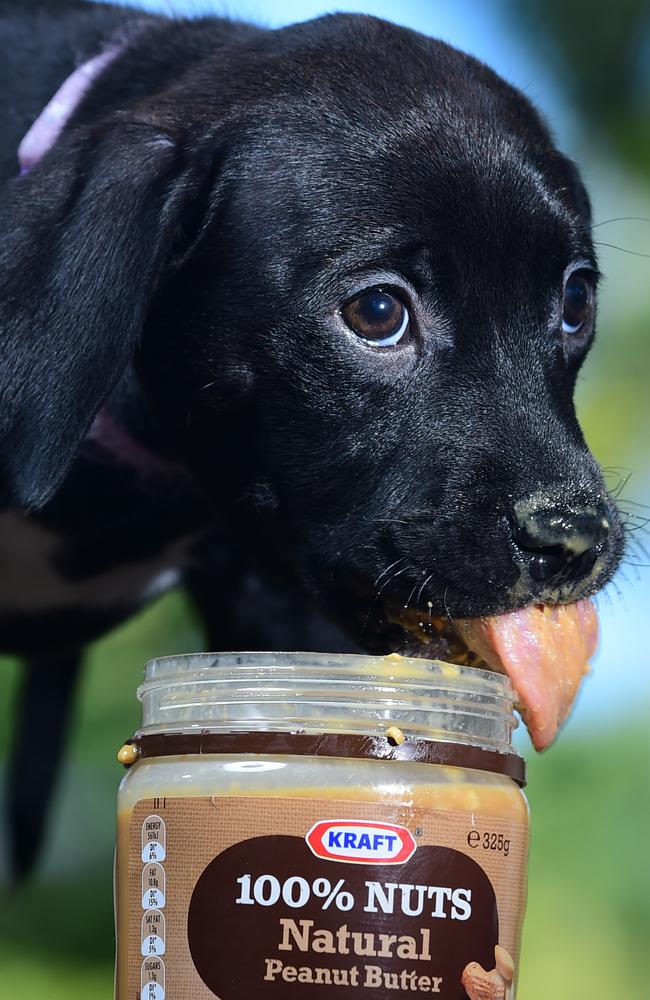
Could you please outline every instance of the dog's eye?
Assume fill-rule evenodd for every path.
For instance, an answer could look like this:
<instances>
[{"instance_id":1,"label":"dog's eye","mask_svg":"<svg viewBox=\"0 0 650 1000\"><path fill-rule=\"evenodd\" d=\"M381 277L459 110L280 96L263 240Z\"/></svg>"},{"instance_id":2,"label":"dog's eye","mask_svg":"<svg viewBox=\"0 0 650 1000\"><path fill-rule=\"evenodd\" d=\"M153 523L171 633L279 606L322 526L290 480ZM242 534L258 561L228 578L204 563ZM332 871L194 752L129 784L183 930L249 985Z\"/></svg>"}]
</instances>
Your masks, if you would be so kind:
<instances>
[{"instance_id":1,"label":"dog's eye","mask_svg":"<svg viewBox=\"0 0 650 1000\"><path fill-rule=\"evenodd\" d=\"M574 334L583 329L592 315L593 309L593 286L583 275L576 273L570 276L566 284L564 294L562 329L564 333Z\"/></svg>"},{"instance_id":2,"label":"dog's eye","mask_svg":"<svg viewBox=\"0 0 650 1000\"><path fill-rule=\"evenodd\" d=\"M399 343L409 333L410 319L408 310L402 301L392 292L379 288L373 288L365 291L344 305L341 311L342 317L349 328L365 342L375 347L391 347Z\"/></svg>"}]
</instances>

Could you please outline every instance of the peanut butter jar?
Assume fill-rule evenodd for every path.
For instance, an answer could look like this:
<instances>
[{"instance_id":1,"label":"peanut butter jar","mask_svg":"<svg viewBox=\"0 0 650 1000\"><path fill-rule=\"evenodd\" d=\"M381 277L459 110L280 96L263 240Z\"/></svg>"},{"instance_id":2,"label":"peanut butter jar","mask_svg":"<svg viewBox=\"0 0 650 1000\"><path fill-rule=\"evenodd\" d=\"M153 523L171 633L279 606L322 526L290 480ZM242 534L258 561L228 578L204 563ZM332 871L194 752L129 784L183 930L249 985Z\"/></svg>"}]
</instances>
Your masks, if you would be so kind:
<instances>
[{"instance_id":1,"label":"peanut butter jar","mask_svg":"<svg viewBox=\"0 0 650 1000\"><path fill-rule=\"evenodd\" d=\"M257 1000L351 1000L428 996L457 1000L515 1000L526 892L529 829L523 760L513 751L513 693L507 677L477 669L402 657L335 656L307 653L227 653L170 657L149 662L139 694L143 707L143 726L119 754L128 769L119 789L116 870L117 951L116 1000Z\"/></svg>"}]
</instances>

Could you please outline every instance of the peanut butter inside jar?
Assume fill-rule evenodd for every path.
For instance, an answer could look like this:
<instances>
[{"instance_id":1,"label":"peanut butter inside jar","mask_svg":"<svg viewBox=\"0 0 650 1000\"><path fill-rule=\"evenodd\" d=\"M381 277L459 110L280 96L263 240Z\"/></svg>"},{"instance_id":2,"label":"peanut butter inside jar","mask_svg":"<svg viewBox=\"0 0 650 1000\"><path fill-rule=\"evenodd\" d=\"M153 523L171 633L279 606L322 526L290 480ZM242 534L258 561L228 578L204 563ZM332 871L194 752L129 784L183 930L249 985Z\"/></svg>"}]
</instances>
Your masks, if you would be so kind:
<instances>
[{"instance_id":1,"label":"peanut butter inside jar","mask_svg":"<svg viewBox=\"0 0 650 1000\"><path fill-rule=\"evenodd\" d=\"M515 1000L522 926L525 912L529 829L523 762L513 749L513 693L507 677L476 669L403 657L336 656L306 653L228 653L171 657L149 662L139 694L143 707L143 725L119 756L129 767L119 789L116 870L117 1000L238 1000L265 997L281 1000L344 1000L434 996L456 1000Z\"/></svg>"}]
</instances>

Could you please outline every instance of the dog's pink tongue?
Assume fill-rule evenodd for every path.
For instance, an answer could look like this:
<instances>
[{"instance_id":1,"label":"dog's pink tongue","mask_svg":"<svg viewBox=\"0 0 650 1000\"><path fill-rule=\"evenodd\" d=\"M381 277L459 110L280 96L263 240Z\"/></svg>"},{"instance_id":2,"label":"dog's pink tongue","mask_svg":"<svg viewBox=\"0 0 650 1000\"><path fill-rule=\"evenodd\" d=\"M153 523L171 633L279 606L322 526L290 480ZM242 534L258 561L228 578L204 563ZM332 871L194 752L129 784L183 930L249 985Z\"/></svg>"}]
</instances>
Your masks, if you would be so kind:
<instances>
[{"instance_id":1,"label":"dog's pink tongue","mask_svg":"<svg viewBox=\"0 0 650 1000\"><path fill-rule=\"evenodd\" d=\"M598 637L598 622L594 604L585 600L573 604L553 606L533 606L517 611L485 619L473 619L463 622L463 638L469 647L479 654L490 667L508 674L516 691L521 711L536 749L543 750L553 742L560 727L569 714L584 675L588 672L588 661L595 651Z\"/></svg>"}]
</instances>

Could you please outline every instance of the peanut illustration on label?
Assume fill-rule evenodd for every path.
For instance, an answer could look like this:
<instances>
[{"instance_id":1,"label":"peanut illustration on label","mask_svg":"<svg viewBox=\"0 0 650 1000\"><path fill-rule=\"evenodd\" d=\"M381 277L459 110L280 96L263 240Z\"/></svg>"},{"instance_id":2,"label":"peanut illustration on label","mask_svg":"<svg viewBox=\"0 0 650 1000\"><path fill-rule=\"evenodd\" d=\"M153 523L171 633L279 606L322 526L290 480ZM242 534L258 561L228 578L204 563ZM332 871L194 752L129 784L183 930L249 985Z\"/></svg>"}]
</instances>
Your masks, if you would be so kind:
<instances>
[{"instance_id":1,"label":"peanut illustration on label","mask_svg":"<svg viewBox=\"0 0 650 1000\"><path fill-rule=\"evenodd\" d=\"M465 967L462 977L462 984L470 1000L510 1000L512 993L512 986L515 971L513 959L505 949L498 945L495 948L495 959L496 967L488 972L477 962L470 963Z\"/></svg>"},{"instance_id":2,"label":"peanut illustration on label","mask_svg":"<svg viewBox=\"0 0 650 1000\"><path fill-rule=\"evenodd\" d=\"M511 984L514 979L515 970L514 961L511 955L502 947L498 945L495 948L495 956L496 968L506 983Z\"/></svg>"}]
</instances>

